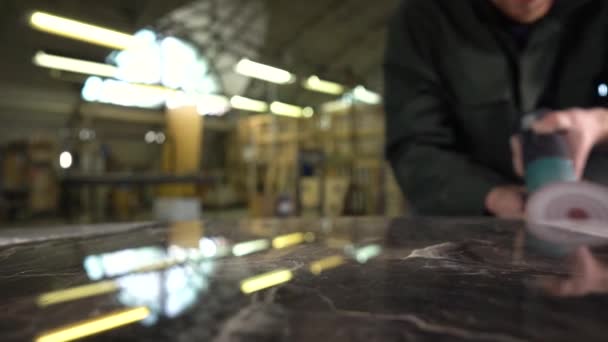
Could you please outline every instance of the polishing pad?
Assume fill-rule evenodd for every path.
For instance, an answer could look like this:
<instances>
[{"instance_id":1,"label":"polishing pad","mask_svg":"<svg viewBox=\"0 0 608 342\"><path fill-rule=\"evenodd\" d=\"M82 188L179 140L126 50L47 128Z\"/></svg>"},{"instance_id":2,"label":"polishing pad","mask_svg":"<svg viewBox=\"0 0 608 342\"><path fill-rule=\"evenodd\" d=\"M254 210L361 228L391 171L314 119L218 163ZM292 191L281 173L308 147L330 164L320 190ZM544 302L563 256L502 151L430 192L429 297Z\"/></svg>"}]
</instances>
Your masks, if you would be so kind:
<instances>
[{"instance_id":1,"label":"polishing pad","mask_svg":"<svg viewBox=\"0 0 608 342\"><path fill-rule=\"evenodd\" d=\"M608 188L585 182L565 182L551 184L534 193L529 200L526 208L527 224L530 233L539 239L569 249L584 245L593 246L608 244Z\"/></svg>"}]
</instances>

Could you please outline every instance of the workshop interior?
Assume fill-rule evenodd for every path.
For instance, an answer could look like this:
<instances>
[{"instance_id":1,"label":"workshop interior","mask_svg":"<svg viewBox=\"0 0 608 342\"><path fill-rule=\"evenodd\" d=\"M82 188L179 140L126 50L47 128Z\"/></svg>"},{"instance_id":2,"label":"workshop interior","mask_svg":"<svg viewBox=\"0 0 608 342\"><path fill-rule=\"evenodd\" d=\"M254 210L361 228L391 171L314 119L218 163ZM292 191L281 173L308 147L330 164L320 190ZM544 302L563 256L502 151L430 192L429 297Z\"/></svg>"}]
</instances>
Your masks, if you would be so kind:
<instances>
[{"instance_id":1,"label":"workshop interior","mask_svg":"<svg viewBox=\"0 0 608 342\"><path fill-rule=\"evenodd\" d=\"M608 2L599 0L153 0L0 0L0 191L0 341L66 342L71 341L297 341L607 341L608 259Z\"/></svg>"},{"instance_id":2,"label":"workshop interior","mask_svg":"<svg viewBox=\"0 0 608 342\"><path fill-rule=\"evenodd\" d=\"M2 33L6 47L2 70L0 212L1 225L27 226L70 223L77 224L144 221L166 218L167 212L186 210L191 217L224 216L251 218L276 217L336 217L348 215L400 215L406 212L404 201L384 157L384 129L381 70L386 24L398 1L382 1L368 10L365 3L300 2L287 4L277 1L169 1L115 1L96 4L74 1L3 1L2 8L5 18Z\"/></svg>"}]
</instances>

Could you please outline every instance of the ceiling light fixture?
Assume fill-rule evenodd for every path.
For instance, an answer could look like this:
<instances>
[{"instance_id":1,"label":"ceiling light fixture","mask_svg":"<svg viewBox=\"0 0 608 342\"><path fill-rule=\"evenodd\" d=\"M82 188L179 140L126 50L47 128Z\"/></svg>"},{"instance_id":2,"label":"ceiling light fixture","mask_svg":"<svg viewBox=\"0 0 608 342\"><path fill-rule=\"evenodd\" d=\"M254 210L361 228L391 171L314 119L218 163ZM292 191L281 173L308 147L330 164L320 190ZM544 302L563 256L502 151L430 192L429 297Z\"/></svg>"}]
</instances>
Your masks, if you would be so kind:
<instances>
[{"instance_id":1,"label":"ceiling light fixture","mask_svg":"<svg viewBox=\"0 0 608 342\"><path fill-rule=\"evenodd\" d=\"M58 16L43 12L34 12L30 18L30 25L34 28L41 31L97 45L108 47L113 49L124 50L136 44L139 41L132 35L101 27L88 24L74 20Z\"/></svg>"},{"instance_id":2,"label":"ceiling light fixture","mask_svg":"<svg viewBox=\"0 0 608 342\"><path fill-rule=\"evenodd\" d=\"M34 64L41 67L89 75L94 75L104 77L115 78L119 69L111 65L100 63L53 55L41 51L36 53L33 60Z\"/></svg>"},{"instance_id":3,"label":"ceiling light fixture","mask_svg":"<svg viewBox=\"0 0 608 342\"><path fill-rule=\"evenodd\" d=\"M320 79L317 75L311 76L303 82L303 87L309 90L328 94L333 95L340 95L344 93L345 87L337 83Z\"/></svg>"},{"instance_id":4,"label":"ceiling light fixture","mask_svg":"<svg viewBox=\"0 0 608 342\"><path fill-rule=\"evenodd\" d=\"M240 96L234 96L230 99L230 103L233 108L246 111L261 112L268 112L268 105L266 102L255 100Z\"/></svg>"},{"instance_id":5,"label":"ceiling light fixture","mask_svg":"<svg viewBox=\"0 0 608 342\"><path fill-rule=\"evenodd\" d=\"M197 106L197 112L201 115L205 115L220 116L226 114L230 109L230 101L227 97L220 95L208 94L202 96L199 100Z\"/></svg>"},{"instance_id":6,"label":"ceiling light fixture","mask_svg":"<svg viewBox=\"0 0 608 342\"><path fill-rule=\"evenodd\" d=\"M303 116L307 117L311 117L314 112L313 110L311 114L312 108L309 107L305 108L281 102L276 101L271 104L270 109L273 114L297 118L303 117Z\"/></svg>"},{"instance_id":7,"label":"ceiling light fixture","mask_svg":"<svg viewBox=\"0 0 608 342\"><path fill-rule=\"evenodd\" d=\"M240 74L246 76L259 79L273 83L280 84L284 84L293 83L296 79L295 75L285 70L263 64L252 61L245 58L240 60L235 67L235 71Z\"/></svg>"},{"instance_id":8,"label":"ceiling light fixture","mask_svg":"<svg viewBox=\"0 0 608 342\"><path fill-rule=\"evenodd\" d=\"M59 163L61 168L64 169L68 169L72 166L73 162L73 157L71 153L67 151L65 151L60 154Z\"/></svg>"},{"instance_id":9,"label":"ceiling light fixture","mask_svg":"<svg viewBox=\"0 0 608 342\"><path fill-rule=\"evenodd\" d=\"M82 91L82 96L85 101L105 103L128 107L151 108L158 108L175 96L176 91L171 89L159 86L135 84L111 79L103 79L93 76L86 81Z\"/></svg>"},{"instance_id":10,"label":"ceiling light fixture","mask_svg":"<svg viewBox=\"0 0 608 342\"><path fill-rule=\"evenodd\" d=\"M369 104L380 104L382 101L382 96L377 93L371 91L360 85L355 88L353 92L354 98L359 101Z\"/></svg>"}]
</instances>

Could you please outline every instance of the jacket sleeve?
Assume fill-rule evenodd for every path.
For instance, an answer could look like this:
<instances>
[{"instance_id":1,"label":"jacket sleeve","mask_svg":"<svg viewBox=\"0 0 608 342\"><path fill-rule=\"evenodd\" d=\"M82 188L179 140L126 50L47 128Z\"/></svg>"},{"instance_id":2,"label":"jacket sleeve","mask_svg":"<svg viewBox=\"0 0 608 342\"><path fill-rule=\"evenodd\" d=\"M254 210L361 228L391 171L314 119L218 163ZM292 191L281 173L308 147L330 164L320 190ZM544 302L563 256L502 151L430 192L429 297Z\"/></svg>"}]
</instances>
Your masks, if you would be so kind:
<instances>
[{"instance_id":1,"label":"jacket sleeve","mask_svg":"<svg viewBox=\"0 0 608 342\"><path fill-rule=\"evenodd\" d=\"M398 182L416 215L453 216L479 216L485 214L485 197L493 187L507 183L499 174L475 161L467 154L458 138L457 126L447 104L445 91L441 86L440 78L433 65L433 52L431 44L438 44L428 32L434 28L425 26L424 15L410 15L411 21L406 19L407 9L403 7L391 23L384 66L385 80L385 103L387 135L387 156L394 170Z\"/></svg>"}]
</instances>

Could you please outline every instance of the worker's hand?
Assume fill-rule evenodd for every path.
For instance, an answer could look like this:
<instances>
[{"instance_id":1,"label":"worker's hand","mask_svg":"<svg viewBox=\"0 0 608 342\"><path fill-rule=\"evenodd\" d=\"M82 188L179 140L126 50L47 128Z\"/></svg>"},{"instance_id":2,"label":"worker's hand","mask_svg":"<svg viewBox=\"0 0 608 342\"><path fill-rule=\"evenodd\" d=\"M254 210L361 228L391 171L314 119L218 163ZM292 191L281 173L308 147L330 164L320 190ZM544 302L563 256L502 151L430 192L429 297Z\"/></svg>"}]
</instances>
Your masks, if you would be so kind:
<instances>
[{"instance_id":1,"label":"worker's hand","mask_svg":"<svg viewBox=\"0 0 608 342\"><path fill-rule=\"evenodd\" d=\"M587 109L574 108L567 110L554 112L547 115L533 125L533 129L536 133L543 134L565 132L572 152L572 158L574 163L576 174L579 179L582 177L587 161L589 155L592 149L598 144L608 140L608 110L603 108ZM524 170L522 158L521 145L517 137L513 137L511 141L514 167L518 175L523 176Z\"/></svg>"},{"instance_id":2,"label":"worker's hand","mask_svg":"<svg viewBox=\"0 0 608 342\"><path fill-rule=\"evenodd\" d=\"M501 186L493 189L486 197L486 207L489 212L499 218L508 219L522 219L524 216L524 207L525 203L524 200L526 192L525 193L525 188L518 186Z\"/></svg>"}]
</instances>

